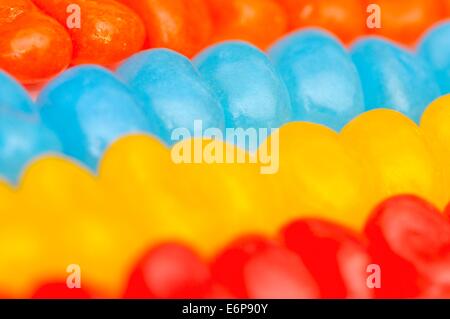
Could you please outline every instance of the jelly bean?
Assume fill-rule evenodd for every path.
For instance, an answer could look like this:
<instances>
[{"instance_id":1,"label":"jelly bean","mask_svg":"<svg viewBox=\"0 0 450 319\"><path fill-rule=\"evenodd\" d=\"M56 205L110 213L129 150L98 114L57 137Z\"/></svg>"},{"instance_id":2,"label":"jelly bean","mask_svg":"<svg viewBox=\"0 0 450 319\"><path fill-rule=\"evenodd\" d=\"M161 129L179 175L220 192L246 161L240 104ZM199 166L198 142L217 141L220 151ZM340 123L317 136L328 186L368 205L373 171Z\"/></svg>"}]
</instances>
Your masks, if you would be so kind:
<instances>
[{"instance_id":1,"label":"jelly bean","mask_svg":"<svg viewBox=\"0 0 450 319\"><path fill-rule=\"evenodd\" d=\"M321 27L330 31L337 35L342 41L349 42L355 38L365 33L365 9L360 0L341 0L333 1L311 0L304 1L292 0L277 0L284 6L289 18L289 28L294 29L311 26Z\"/></svg>"},{"instance_id":2,"label":"jelly bean","mask_svg":"<svg viewBox=\"0 0 450 319\"><path fill-rule=\"evenodd\" d=\"M31 298L36 299L88 299L92 298L90 293L83 287L77 288L69 288L65 282L53 282L47 283L42 285L36 289Z\"/></svg>"},{"instance_id":3,"label":"jelly bean","mask_svg":"<svg viewBox=\"0 0 450 319\"><path fill-rule=\"evenodd\" d=\"M11 23L15 20L22 15L36 10L36 8L31 0L0 0L0 26L2 27L7 24Z\"/></svg>"},{"instance_id":4,"label":"jelly bean","mask_svg":"<svg viewBox=\"0 0 450 319\"><path fill-rule=\"evenodd\" d=\"M368 221L365 232L369 240L369 250L374 258L374 262L380 266L382 281L381 288L376 290L377 295L385 298L424 297L439 298L448 295L450 287L448 272L450 265L450 223L433 206L419 198L412 196L398 196L387 200L378 206L374 211L373 215Z\"/></svg>"},{"instance_id":5,"label":"jelly bean","mask_svg":"<svg viewBox=\"0 0 450 319\"><path fill-rule=\"evenodd\" d=\"M93 63L97 64L108 65L116 63L138 51L143 47L145 39L145 29L143 24L137 14L124 5L116 1L110 0L33 0L35 4L45 12L58 20L61 25L65 26L71 37L74 44L73 58L72 63L77 64ZM70 24L71 19L71 15L77 14L78 11L80 15L80 22L79 26ZM71 12L70 6L77 5L80 10Z\"/></svg>"},{"instance_id":6,"label":"jelly bean","mask_svg":"<svg viewBox=\"0 0 450 319\"><path fill-rule=\"evenodd\" d=\"M117 70L119 77L132 87L139 101L144 105L147 116L150 120L153 133L167 144L171 145L175 143L172 138L172 134L175 129L188 129L192 136L196 135L194 121L201 121L202 130L213 128L224 129L224 114L219 102L188 59L178 53L164 49L154 49L137 54L124 62Z\"/></svg>"},{"instance_id":7,"label":"jelly bean","mask_svg":"<svg viewBox=\"0 0 450 319\"><path fill-rule=\"evenodd\" d=\"M311 123L301 122L299 123L291 123L281 128L279 132L279 163L280 171L271 177L275 180L274 184L284 192L286 200L286 209L277 213L279 219L284 221L279 226L286 224L294 218L307 216L312 217L318 217L337 222L357 229L361 229L374 202L372 198L372 187L364 172L361 162L352 154L351 149L341 142L338 134L326 127Z\"/></svg>"},{"instance_id":8,"label":"jelly bean","mask_svg":"<svg viewBox=\"0 0 450 319\"><path fill-rule=\"evenodd\" d=\"M55 135L40 123L40 121L17 118L10 116L2 116L0 119L0 175L13 183L17 182L23 169L26 165L37 157L46 153L57 152L62 148L60 142Z\"/></svg>"},{"instance_id":9,"label":"jelly bean","mask_svg":"<svg viewBox=\"0 0 450 319\"><path fill-rule=\"evenodd\" d=\"M352 58L360 74L364 94L366 110L370 110L376 108L388 108L397 110L408 116L415 121L418 122L422 113L427 105L440 95L440 91L434 77L427 64L407 51L388 41L380 38L370 37L356 43L352 49Z\"/></svg>"},{"instance_id":10,"label":"jelly bean","mask_svg":"<svg viewBox=\"0 0 450 319\"><path fill-rule=\"evenodd\" d=\"M424 37L418 47L419 55L429 62L435 72L436 78L440 86L441 93L445 94L450 93L450 21L439 25L430 30Z\"/></svg>"},{"instance_id":11,"label":"jelly bean","mask_svg":"<svg viewBox=\"0 0 450 319\"><path fill-rule=\"evenodd\" d=\"M0 72L0 161L0 174L9 181L15 183L17 182L25 165L33 160L38 156L51 152L59 151L61 147L59 140L52 132L42 125L36 114L35 106L26 92L20 85L7 74Z\"/></svg>"},{"instance_id":12,"label":"jelly bean","mask_svg":"<svg viewBox=\"0 0 450 319\"><path fill-rule=\"evenodd\" d=\"M440 1L414 0L398 0L394 1L388 0L365 0L366 5L375 4L379 6L380 10L381 24L380 28L369 29L370 31L379 35L387 37L393 40L408 44L414 43L425 30L437 21L443 18L443 9Z\"/></svg>"},{"instance_id":13,"label":"jelly bean","mask_svg":"<svg viewBox=\"0 0 450 319\"><path fill-rule=\"evenodd\" d=\"M429 144L440 163L446 176L445 185L444 182L442 188L449 189L450 181L450 128L448 124L450 121L450 95L446 95L436 100L430 105L428 106L423 115L421 120L420 127L421 131ZM450 202L450 197L447 198Z\"/></svg>"},{"instance_id":14,"label":"jelly bean","mask_svg":"<svg viewBox=\"0 0 450 319\"><path fill-rule=\"evenodd\" d=\"M142 108L135 102L129 89L115 78L109 71L95 66L80 66L69 70L54 80L41 91L37 101L44 124L57 133L61 140L64 153L79 160L94 170L98 161L107 147L118 138L129 133L149 131L149 126Z\"/></svg>"},{"instance_id":15,"label":"jelly bean","mask_svg":"<svg viewBox=\"0 0 450 319\"><path fill-rule=\"evenodd\" d=\"M285 248L277 247L273 247L256 254L252 256L245 266L244 271L244 278L249 297L253 299L294 299L319 298L319 287L299 257L294 253Z\"/></svg>"},{"instance_id":16,"label":"jelly bean","mask_svg":"<svg viewBox=\"0 0 450 319\"><path fill-rule=\"evenodd\" d=\"M201 298L209 291L211 284L211 276L207 265L194 251L182 245L171 243L158 245L144 255L137 264L130 277L128 287L124 295L124 298Z\"/></svg>"},{"instance_id":17,"label":"jelly bean","mask_svg":"<svg viewBox=\"0 0 450 319\"><path fill-rule=\"evenodd\" d=\"M351 119L363 111L364 107L361 86L356 69L342 46L338 41L326 33L318 30L309 30L289 35L278 42L271 48L269 53L286 84L290 95L295 120L309 121L325 125L338 130Z\"/></svg>"},{"instance_id":18,"label":"jelly bean","mask_svg":"<svg viewBox=\"0 0 450 319\"><path fill-rule=\"evenodd\" d=\"M94 177L88 170L64 158L56 156L47 156L31 163L24 172L20 187L19 195L29 208L30 212L43 214L41 219L55 227L60 220L55 217L63 217L62 209L70 216L70 212L86 212L99 214L101 207L101 194Z\"/></svg>"},{"instance_id":19,"label":"jelly bean","mask_svg":"<svg viewBox=\"0 0 450 319\"><path fill-rule=\"evenodd\" d=\"M366 281L368 275L366 271L367 266L371 264L371 260L364 242L357 233L350 230L323 220L313 219L306 219L293 222L284 228L281 233L285 246L298 254L319 285L322 298L369 298L373 296L373 290L368 289Z\"/></svg>"},{"instance_id":20,"label":"jelly bean","mask_svg":"<svg viewBox=\"0 0 450 319\"><path fill-rule=\"evenodd\" d=\"M187 243L203 255L208 256L215 254L218 249L243 232L260 232L275 233L284 219L279 218L273 211L283 211L284 203L280 191L260 174L258 164L228 164L224 162L213 163L207 162L192 165L193 160L180 164L176 158L179 149L193 149L192 140L181 142L174 146L174 150L170 152L155 139L147 136L138 135L124 138L117 142L107 151L100 167L100 183L112 193L111 197L120 199L120 202L112 201L110 205L134 212L129 218L139 217L140 224L147 226L147 239L156 242L175 239ZM223 154L231 154L225 156L237 156L241 151L220 141L216 141L215 150L223 149ZM211 141L194 140L201 150L211 149ZM210 180L215 180L216 189L212 192Z\"/></svg>"},{"instance_id":21,"label":"jelly bean","mask_svg":"<svg viewBox=\"0 0 450 319\"><path fill-rule=\"evenodd\" d=\"M282 7L275 0L207 0L211 10L215 28L214 33L213 41L233 40L237 39L247 41L257 46L262 49L265 49L287 31L287 16Z\"/></svg>"},{"instance_id":22,"label":"jelly bean","mask_svg":"<svg viewBox=\"0 0 450 319\"><path fill-rule=\"evenodd\" d=\"M61 72L69 65L72 55L72 44L68 34L61 25L35 8L31 1L18 0L10 1L1 0L0 5L0 68L7 71L23 83L30 84L36 83L47 79Z\"/></svg>"},{"instance_id":23,"label":"jelly bean","mask_svg":"<svg viewBox=\"0 0 450 319\"><path fill-rule=\"evenodd\" d=\"M225 125L229 128L265 128L270 129L279 127L291 118L291 110L289 97L286 87L269 61L263 53L254 47L241 42L228 42L211 47L198 56L195 61L200 73L210 86L212 90L216 92L225 111ZM243 149L247 145L240 145Z\"/></svg>"},{"instance_id":24,"label":"jelly bean","mask_svg":"<svg viewBox=\"0 0 450 319\"><path fill-rule=\"evenodd\" d=\"M173 0L169 1L163 0L120 0L135 10L141 17L145 24L147 32L147 46L152 48L165 47L179 52L190 57L206 46L213 32L211 17L205 0Z\"/></svg>"},{"instance_id":25,"label":"jelly bean","mask_svg":"<svg viewBox=\"0 0 450 319\"><path fill-rule=\"evenodd\" d=\"M48 249L52 244L44 239L45 235L38 229L34 223L19 216L9 216L2 216L2 221L0 224L0 245L1 249L0 260L0 284L2 291L12 298L27 298L32 292L32 288L43 274L43 267ZM19 212L15 211L16 215Z\"/></svg>"},{"instance_id":26,"label":"jelly bean","mask_svg":"<svg viewBox=\"0 0 450 319\"><path fill-rule=\"evenodd\" d=\"M210 266L212 275L214 281L219 283L229 290L232 294L238 298L248 298L248 294L244 280L244 267L251 257L257 253L275 245L275 243L262 236L254 235L239 238L231 243L216 256L213 259Z\"/></svg>"},{"instance_id":27,"label":"jelly bean","mask_svg":"<svg viewBox=\"0 0 450 319\"><path fill-rule=\"evenodd\" d=\"M19 85L11 76L4 72L0 70L0 114L17 114L32 115L37 112L30 97L24 88Z\"/></svg>"},{"instance_id":28,"label":"jelly bean","mask_svg":"<svg viewBox=\"0 0 450 319\"><path fill-rule=\"evenodd\" d=\"M360 116L351 122L343 129L341 136L343 140L359 157L365 168L367 179L372 181L374 187L371 191L378 202L390 196L407 193L423 197L440 207L446 204L447 190L442 187L445 181L439 163L431 152L428 146L415 123L397 111L381 109L368 112ZM394 130L388 128L395 128Z\"/></svg>"}]
</instances>

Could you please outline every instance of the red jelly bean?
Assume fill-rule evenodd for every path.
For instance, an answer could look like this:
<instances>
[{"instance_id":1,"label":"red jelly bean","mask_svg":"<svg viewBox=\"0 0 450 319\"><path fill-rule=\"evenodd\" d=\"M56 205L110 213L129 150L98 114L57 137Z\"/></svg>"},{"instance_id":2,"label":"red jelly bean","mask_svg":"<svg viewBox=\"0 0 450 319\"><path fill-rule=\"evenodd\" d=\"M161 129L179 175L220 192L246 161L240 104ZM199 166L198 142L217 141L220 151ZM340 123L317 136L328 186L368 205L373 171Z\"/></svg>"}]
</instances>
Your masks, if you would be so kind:
<instances>
[{"instance_id":1,"label":"red jelly bean","mask_svg":"<svg viewBox=\"0 0 450 319\"><path fill-rule=\"evenodd\" d=\"M285 8L289 18L289 28L292 29L315 26L324 28L335 34L345 42L349 42L358 36L365 33L366 21L365 8L360 0L335 0L331 1L315 0L278 0Z\"/></svg>"},{"instance_id":2,"label":"red jelly bean","mask_svg":"<svg viewBox=\"0 0 450 319\"><path fill-rule=\"evenodd\" d=\"M313 219L307 219L294 222L282 230L282 237L286 247L292 250L298 254L319 285L322 298L369 298L373 297L373 290L370 290L367 285L367 268L371 263L371 258L368 253L366 245L360 237L352 231L337 225L325 221Z\"/></svg>"},{"instance_id":3,"label":"red jelly bean","mask_svg":"<svg viewBox=\"0 0 450 319\"><path fill-rule=\"evenodd\" d=\"M244 280L249 298L260 299L295 299L316 298L320 297L319 287L297 254L281 247L271 247L252 256L246 264L244 268Z\"/></svg>"},{"instance_id":4,"label":"red jelly bean","mask_svg":"<svg viewBox=\"0 0 450 319\"><path fill-rule=\"evenodd\" d=\"M211 263L211 270L214 281L224 286L231 293L238 298L247 298L248 296L244 280L244 269L245 265L254 254L265 250L276 244L260 236L246 236L235 241L223 250Z\"/></svg>"},{"instance_id":5,"label":"red jelly bean","mask_svg":"<svg viewBox=\"0 0 450 319\"><path fill-rule=\"evenodd\" d=\"M233 40L239 39L247 41L263 49L265 49L283 35L287 30L287 16L282 7L275 0L208 0L209 5L213 16L215 31L215 36L212 41Z\"/></svg>"},{"instance_id":6,"label":"red jelly bean","mask_svg":"<svg viewBox=\"0 0 450 319\"><path fill-rule=\"evenodd\" d=\"M179 52L189 57L191 57L207 45L212 34L212 24L211 17L206 4L204 0L120 0L136 11L141 17L145 24L147 32L147 46L152 48L157 47L165 47Z\"/></svg>"},{"instance_id":7,"label":"red jelly bean","mask_svg":"<svg viewBox=\"0 0 450 319\"><path fill-rule=\"evenodd\" d=\"M137 264L129 279L129 283L124 296L126 298L202 298L209 294L211 290L211 278L210 271L207 264L192 250L182 245L169 243L158 246L149 251Z\"/></svg>"},{"instance_id":8,"label":"red jelly bean","mask_svg":"<svg viewBox=\"0 0 450 319\"><path fill-rule=\"evenodd\" d=\"M70 63L72 52L72 44L68 33L56 21L40 12L30 0L0 0L0 68L5 70L11 74L23 83L28 84L32 84L40 82L58 74L66 68Z\"/></svg>"},{"instance_id":9,"label":"red jelly bean","mask_svg":"<svg viewBox=\"0 0 450 319\"><path fill-rule=\"evenodd\" d=\"M397 196L386 201L377 207L368 222L365 231L369 240L369 250L373 257L374 262L380 266L381 272L381 288L376 290L378 297L389 298L434 297L450 297L450 223L435 207L421 199L414 196Z\"/></svg>"},{"instance_id":10,"label":"red jelly bean","mask_svg":"<svg viewBox=\"0 0 450 319\"><path fill-rule=\"evenodd\" d=\"M91 299L92 297L90 293L86 289L82 288L71 288L73 289L67 287L66 283L58 282L48 283L41 286L33 293L32 298L35 299Z\"/></svg>"},{"instance_id":11,"label":"red jelly bean","mask_svg":"<svg viewBox=\"0 0 450 319\"><path fill-rule=\"evenodd\" d=\"M143 47L145 39L145 29L143 24L139 17L130 9L122 4L112 0L33 0L35 4L47 13L59 21L69 32L74 45L73 64L92 63L106 65L110 65L116 63L129 56L137 52ZM78 11L73 11L73 5L78 5L80 10L79 29L76 23L76 15Z\"/></svg>"}]
</instances>

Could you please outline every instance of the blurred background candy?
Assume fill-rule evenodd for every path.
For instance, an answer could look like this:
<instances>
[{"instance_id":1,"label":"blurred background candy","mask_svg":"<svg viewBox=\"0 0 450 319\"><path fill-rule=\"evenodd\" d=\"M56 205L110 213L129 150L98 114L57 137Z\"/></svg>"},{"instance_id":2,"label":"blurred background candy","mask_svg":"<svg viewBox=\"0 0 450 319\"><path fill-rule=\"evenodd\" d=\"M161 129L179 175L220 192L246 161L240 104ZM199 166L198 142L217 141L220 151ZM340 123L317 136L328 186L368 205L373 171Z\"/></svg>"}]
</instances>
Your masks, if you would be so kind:
<instances>
[{"instance_id":1,"label":"blurred background candy","mask_svg":"<svg viewBox=\"0 0 450 319\"><path fill-rule=\"evenodd\" d=\"M43 123L58 135L63 147L63 153L78 160L92 169L96 169L97 163L106 148L118 138L127 133L148 132L150 128L143 109L133 98L131 91L108 71L97 66L86 65L70 69L52 81L43 89L38 98L37 103Z\"/></svg>"},{"instance_id":2,"label":"blurred background candy","mask_svg":"<svg viewBox=\"0 0 450 319\"><path fill-rule=\"evenodd\" d=\"M378 108L385 108L397 110L408 116L418 123L423 112L427 105L440 95L440 90L428 64L427 64L404 49L391 42L381 38L373 37L369 37L359 41L352 47L351 54L360 76L363 90L366 110Z\"/></svg>"},{"instance_id":3,"label":"blurred background candy","mask_svg":"<svg viewBox=\"0 0 450 319\"><path fill-rule=\"evenodd\" d=\"M63 298L450 298L450 237L450 163L449 96L440 96L448 91L448 21L431 26L445 15L445 1L378 1L382 29L371 29L365 21L371 13L365 0L314 1L266 0L148 0L136 1L0 0L0 69L0 111L0 263L0 297ZM278 128L252 155L242 146L221 139L225 128ZM66 286L68 264L81 266L82 290L72 290ZM35 102L13 77L24 84L38 84L50 80ZM381 289L371 289L369 280L371 266L380 271ZM59 75L68 65L90 62L113 68L121 61L116 73L94 65L77 66ZM359 39L348 51L344 46L365 34L384 35ZM204 135L207 128L216 128L221 137ZM79 4L81 28L73 26ZM33 98L40 86L27 86ZM253 156L270 151L270 160ZM313 25L322 29L295 30ZM411 45L423 34L416 50ZM193 125L200 119L200 130Z\"/></svg>"},{"instance_id":4,"label":"blurred background candy","mask_svg":"<svg viewBox=\"0 0 450 319\"><path fill-rule=\"evenodd\" d=\"M367 268L371 263L371 257L368 252L367 248L367 244L361 235L349 229L344 228L329 222L317 219L305 219L296 221L283 228L281 235L286 247L297 253L317 281L319 285L322 298L371 298L375 292L367 287Z\"/></svg>"},{"instance_id":5,"label":"blurred background candy","mask_svg":"<svg viewBox=\"0 0 450 319\"><path fill-rule=\"evenodd\" d=\"M331 128L338 130L350 120L364 110L364 104L360 81L356 70L344 48L335 38L327 33L313 29L292 34L278 41L269 51L269 55L287 86L291 99L294 120L308 121L325 125Z\"/></svg>"},{"instance_id":6,"label":"blurred background candy","mask_svg":"<svg viewBox=\"0 0 450 319\"><path fill-rule=\"evenodd\" d=\"M401 296L405 298L421 297L426 298L450 298L450 282L448 277L450 266L449 250L450 246L450 224L438 210L422 199L412 196L399 196L387 200L378 206L367 223L365 232L369 240L369 251L373 257L373 261L379 265L384 277L382 287L375 291L378 297L387 298L397 298Z\"/></svg>"}]
</instances>

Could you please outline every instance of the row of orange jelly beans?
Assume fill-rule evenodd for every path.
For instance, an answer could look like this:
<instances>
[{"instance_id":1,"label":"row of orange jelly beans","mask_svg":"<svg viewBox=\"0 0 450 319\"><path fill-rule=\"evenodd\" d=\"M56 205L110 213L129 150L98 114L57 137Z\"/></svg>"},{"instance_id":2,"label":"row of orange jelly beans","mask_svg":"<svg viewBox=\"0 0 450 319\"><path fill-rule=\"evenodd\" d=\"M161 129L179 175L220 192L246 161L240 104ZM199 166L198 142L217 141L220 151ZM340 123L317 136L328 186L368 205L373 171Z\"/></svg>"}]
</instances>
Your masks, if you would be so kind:
<instances>
[{"instance_id":1,"label":"row of orange jelly beans","mask_svg":"<svg viewBox=\"0 0 450 319\"><path fill-rule=\"evenodd\" d=\"M111 66L141 49L157 47L167 47L191 57L209 44L226 39L240 39L248 41L264 49L284 34L294 29L309 26L319 26L334 32L346 43L363 34L376 33L407 44L413 43L423 31L437 21L450 16L450 0L431 1L427 0L337 0L331 1L315 0L88 0L0 0L0 69L6 70L25 84L35 84L46 80L62 71L70 65L89 63ZM381 29L369 29L366 22L371 13L367 8L372 3L377 4L381 10Z\"/></svg>"}]
</instances>

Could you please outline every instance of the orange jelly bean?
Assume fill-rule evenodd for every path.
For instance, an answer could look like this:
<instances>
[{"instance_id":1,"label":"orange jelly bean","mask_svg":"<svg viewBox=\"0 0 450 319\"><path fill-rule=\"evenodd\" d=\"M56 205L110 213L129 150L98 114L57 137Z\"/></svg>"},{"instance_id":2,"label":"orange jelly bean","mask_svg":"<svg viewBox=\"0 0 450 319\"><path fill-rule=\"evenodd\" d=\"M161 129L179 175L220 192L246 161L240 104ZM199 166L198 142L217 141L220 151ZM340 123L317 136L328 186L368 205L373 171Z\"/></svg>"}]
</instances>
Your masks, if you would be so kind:
<instances>
[{"instance_id":1,"label":"orange jelly bean","mask_svg":"<svg viewBox=\"0 0 450 319\"><path fill-rule=\"evenodd\" d=\"M444 9L441 1L417 0L367 0L367 4L372 3L379 5L381 10L381 28L373 29L373 33L387 37L393 40L401 42L405 44L413 44L421 36L424 31L436 22L444 17Z\"/></svg>"},{"instance_id":2,"label":"orange jelly bean","mask_svg":"<svg viewBox=\"0 0 450 319\"><path fill-rule=\"evenodd\" d=\"M152 48L157 47L165 47L179 52L189 57L191 57L207 45L212 33L212 23L210 14L207 6L204 0L120 0L124 3L136 11L141 17L145 24L147 32L147 46Z\"/></svg>"},{"instance_id":3,"label":"orange jelly bean","mask_svg":"<svg viewBox=\"0 0 450 319\"><path fill-rule=\"evenodd\" d=\"M230 40L234 40L238 39L247 41L263 49L265 49L280 37L287 31L288 23L287 15L281 5L273 0L208 0L214 23L215 31L214 41Z\"/></svg>"},{"instance_id":4,"label":"orange jelly bean","mask_svg":"<svg viewBox=\"0 0 450 319\"><path fill-rule=\"evenodd\" d=\"M337 35L342 41L347 43L365 32L365 23L366 19L364 15L365 9L361 0L335 0L331 1L315 0L276 0L282 4L288 14L289 22L289 28L294 29L311 26L324 28Z\"/></svg>"},{"instance_id":5,"label":"orange jelly bean","mask_svg":"<svg viewBox=\"0 0 450 319\"><path fill-rule=\"evenodd\" d=\"M69 35L61 25L53 19L45 15L35 7L30 0L0 0L0 68L8 72L24 84L34 84L42 81L54 76L64 70L70 63L72 52L72 44Z\"/></svg>"},{"instance_id":6,"label":"orange jelly bean","mask_svg":"<svg viewBox=\"0 0 450 319\"><path fill-rule=\"evenodd\" d=\"M48 14L55 18L67 29L71 36L74 48L72 64L94 63L104 65L112 65L137 52L143 47L145 39L145 29L143 24L138 15L124 5L116 1L109 0L33 0L36 5ZM79 13L79 24L77 24L77 13Z\"/></svg>"}]
</instances>

